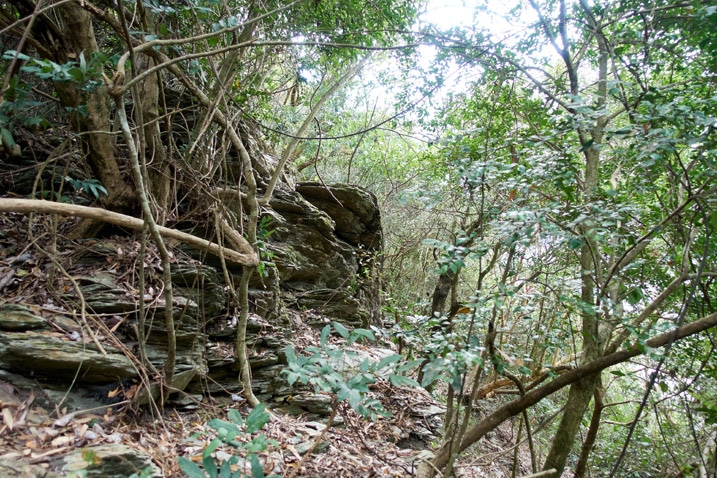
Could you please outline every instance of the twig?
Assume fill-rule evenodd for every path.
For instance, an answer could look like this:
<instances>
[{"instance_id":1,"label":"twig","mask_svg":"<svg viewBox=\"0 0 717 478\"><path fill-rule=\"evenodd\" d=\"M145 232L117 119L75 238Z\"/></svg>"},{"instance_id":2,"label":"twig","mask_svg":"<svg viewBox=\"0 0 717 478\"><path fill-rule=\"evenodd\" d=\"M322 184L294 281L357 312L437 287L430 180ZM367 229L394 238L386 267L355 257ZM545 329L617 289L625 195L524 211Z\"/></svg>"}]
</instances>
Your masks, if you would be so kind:
<instances>
[{"instance_id":1,"label":"twig","mask_svg":"<svg viewBox=\"0 0 717 478\"><path fill-rule=\"evenodd\" d=\"M322 440L332 425L337 413L338 407L338 401L336 397L333 397L332 406L332 410L325 427L315 439L312 445L297 464L286 477L289 478L294 478L304 465L310 456L315 450L318 445Z\"/></svg>"}]
</instances>

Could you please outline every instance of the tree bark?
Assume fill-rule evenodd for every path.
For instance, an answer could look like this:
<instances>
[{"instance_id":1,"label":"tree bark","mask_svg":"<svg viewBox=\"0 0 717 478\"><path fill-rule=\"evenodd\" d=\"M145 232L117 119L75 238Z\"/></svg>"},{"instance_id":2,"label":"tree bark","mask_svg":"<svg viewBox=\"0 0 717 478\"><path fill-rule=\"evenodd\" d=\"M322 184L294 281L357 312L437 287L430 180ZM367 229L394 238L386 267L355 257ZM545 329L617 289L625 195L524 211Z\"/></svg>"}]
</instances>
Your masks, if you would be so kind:
<instances>
[{"instance_id":1,"label":"tree bark","mask_svg":"<svg viewBox=\"0 0 717 478\"><path fill-rule=\"evenodd\" d=\"M588 459L596 443L603 410L605 409L603 398L604 390L601 383L598 383L595 389L594 398L593 414L586 438L583 444L579 459L574 472L576 478L583 478L587 469Z\"/></svg>"},{"instance_id":2,"label":"tree bark","mask_svg":"<svg viewBox=\"0 0 717 478\"><path fill-rule=\"evenodd\" d=\"M597 376L593 375L584 378L572 384L570 388L567 402L556 433L551 444L550 451L547 456L543 466L543 470L553 469L561 471L564 469L582 420L595 388Z\"/></svg>"},{"instance_id":3,"label":"tree bark","mask_svg":"<svg viewBox=\"0 0 717 478\"><path fill-rule=\"evenodd\" d=\"M139 111L141 115L137 124L142 124L143 132L140 152L144 155L145 161L148 166L146 172L151 205L156 219L159 224L164 224L170 203L171 187L171 173L167 155L167 150L161 139L159 107L161 90L160 73L155 73L143 79L133 88L135 103L139 105ZM136 63L134 71L140 73L156 65L155 60L143 53L133 56ZM138 2L138 6L144 30L150 32L156 31L154 19L150 12Z\"/></svg>"},{"instance_id":4,"label":"tree bark","mask_svg":"<svg viewBox=\"0 0 717 478\"><path fill-rule=\"evenodd\" d=\"M100 86L92 91L81 93L73 84L62 82L55 82L55 88L62 105L67 108L76 108L83 104L86 108L86 115L72 113L73 125L84 147L84 151L93 174L108 191L108 197L103 201L106 207L124 212L134 206L133 188L122 176L110 130L110 99L104 86ZM82 53L88 62L92 54L99 52L92 23L92 16L76 2L61 3L57 8L62 19L62 24L59 28L63 35L63 41L51 43L55 48L51 60L61 64L78 59Z\"/></svg>"},{"instance_id":5,"label":"tree bark","mask_svg":"<svg viewBox=\"0 0 717 478\"><path fill-rule=\"evenodd\" d=\"M588 227L581 227L582 238L584 242L580 255L581 281L581 299L585 309L580 313L582 343L581 364L589 363L603 355L604 344L610 337L600 337L599 322L595 310L589 310L589 307L596 307L596 287L603 287L604 266L600 247ZM557 476L562 475L566 462L571 450L583 416L593 395L600 374L592 375L572 383L565 409L542 470L557 469ZM602 143L607 119L604 115L595 119L594 125L591 129L583 128L577 130L585 160L582 196L584 205L592 202L597 191L599 180L599 168L601 156L599 147ZM598 50L598 78L596 99L594 109L598 111L603 108L607 96L608 47L603 38L597 34ZM579 94L578 76L575 71L570 56L568 39L565 33L565 1L561 0L560 30L563 42L562 55L571 80L571 93ZM598 28L589 12L585 10L587 17L593 20L592 29Z\"/></svg>"}]
</instances>

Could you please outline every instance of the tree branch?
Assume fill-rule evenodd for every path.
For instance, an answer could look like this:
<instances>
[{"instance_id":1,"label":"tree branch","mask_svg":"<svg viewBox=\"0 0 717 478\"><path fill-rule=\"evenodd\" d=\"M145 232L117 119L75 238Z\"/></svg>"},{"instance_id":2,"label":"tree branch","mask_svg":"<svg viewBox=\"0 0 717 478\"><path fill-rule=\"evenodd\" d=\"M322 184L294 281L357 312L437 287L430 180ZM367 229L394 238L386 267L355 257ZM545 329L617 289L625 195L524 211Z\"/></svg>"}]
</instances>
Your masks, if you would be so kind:
<instances>
[{"instance_id":1,"label":"tree branch","mask_svg":"<svg viewBox=\"0 0 717 478\"><path fill-rule=\"evenodd\" d=\"M464 438L459 447L459 452L463 451L475 443L506 420L518 414L552 394L586 377L600 372L610 367L627 361L632 358L643 354L649 349L659 348L675 342L682 339L705 331L717 325L717 312L691 323L647 340L644 347L633 345L626 349L606 355L569 371L552 381L499 408L490 415L472 426L466 433ZM438 450L430 468L443 469L450 457L449 448L445 446ZM419 472L419 476L430 476L430 472Z\"/></svg>"},{"instance_id":2,"label":"tree branch","mask_svg":"<svg viewBox=\"0 0 717 478\"><path fill-rule=\"evenodd\" d=\"M370 58L371 54L369 53L343 75L324 93L313 107L296 133L296 137L301 137L305 132L325 102L349 80L359 72ZM267 205L271 197L274 189L282 173L286 163L299 143L299 139L293 138L285 149L262 198L258 199L261 205Z\"/></svg>"},{"instance_id":3,"label":"tree branch","mask_svg":"<svg viewBox=\"0 0 717 478\"><path fill-rule=\"evenodd\" d=\"M101 221L135 230L143 230L145 221L133 217L99 208L31 199L18 199L0 198L0 213L45 213L81 217ZM242 238L243 244L243 250L237 251L225 248L221 252L221 247L214 243L183 232L158 225L158 230L162 236L179 241L191 246L218 256L223 253L226 259L238 264L252 267L258 265L258 257L247 241Z\"/></svg>"}]
</instances>

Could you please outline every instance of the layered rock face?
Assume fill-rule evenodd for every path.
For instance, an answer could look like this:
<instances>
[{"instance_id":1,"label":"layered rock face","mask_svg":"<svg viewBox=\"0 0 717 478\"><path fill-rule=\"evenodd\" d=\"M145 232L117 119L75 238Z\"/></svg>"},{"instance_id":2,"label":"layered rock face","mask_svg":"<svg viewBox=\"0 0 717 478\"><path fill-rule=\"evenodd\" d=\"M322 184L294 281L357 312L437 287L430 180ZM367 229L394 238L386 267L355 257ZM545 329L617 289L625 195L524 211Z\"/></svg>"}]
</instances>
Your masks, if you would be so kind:
<instances>
[{"instance_id":1,"label":"layered rock face","mask_svg":"<svg viewBox=\"0 0 717 478\"><path fill-rule=\"evenodd\" d=\"M313 310L355 326L381 325L379 278L383 240L379 210L374 196L367 191L354 186L340 185L325 187L318 183L299 183L295 189L302 199L278 193L270 205L280 216L277 221L276 233L272 245L276 251L275 262L279 273L281 290L288 306L301 310Z\"/></svg>"},{"instance_id":2,"label":"layered rock face","mask_svg":"<svg viewBox=\"0 0 717 478\"><path fill-rule=\"evenodd\" d=\"M295 317L310 325L322 326L333 319L358 328L381 324L379 279L383 241L379 211L374 195L362 189L346 185L323 186L317 183L300 183L295 191L278 190L267 209L262 211L261 231L263 268L252 276L248 340L255 392L261 400L280 399L290 393L280 373L284 363L283 350L290 341ZM154 297L146 297L127 285L125 267L134 262L116 257L129 245L108 240L87 241L80 252L67 259L65 267L75 275L78 291L73 286L62 291L64 305L54 310L29 301L0 305L0 379L19 381L21 376L67 384L73 382L90 390L112 383L130 384L139 377L136 368L139 301L143 300L146 314L147 358L160 370L167 350L162 312L164 308L159 289ZM237 309L232 307L220 263L216 258L202 257L195 251L188 251L195 259L179 259L171 266L175 298L173 306L177 331L177 375L186 391L193 395L238 392L238 368L233 356ZM162 274L145 262L145 271L150 281ZM229 269L237 284L242 269ZM6 249L0 257L13 258L13 250Z\"/></svg>"}]
</instances>

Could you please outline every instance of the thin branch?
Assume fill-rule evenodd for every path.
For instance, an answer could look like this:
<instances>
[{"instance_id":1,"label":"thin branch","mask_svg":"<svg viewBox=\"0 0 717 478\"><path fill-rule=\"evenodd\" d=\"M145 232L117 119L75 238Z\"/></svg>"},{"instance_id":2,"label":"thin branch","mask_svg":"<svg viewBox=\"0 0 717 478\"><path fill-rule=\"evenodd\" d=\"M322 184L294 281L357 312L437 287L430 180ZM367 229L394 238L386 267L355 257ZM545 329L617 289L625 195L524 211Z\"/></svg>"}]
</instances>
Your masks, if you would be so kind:
<instances>
[{"instance_id":1,"label":"thin branch","mask_svg":"<svg viewBox=\"0 0 717 478\"><path fill-rule=\"evenodd\" d=\"M342 76L323 94L312 108L297 132L295 136L302 136L327 100L337 92L345 83L356 75L365 65L372 55L368 54L361 60L353 66ZM295 137L286 147L274 172L263 196L258 202L262 205L268 204L286 163L292 154L299 142Z\"/></svg>"},{"instance_id":2,"label":"thin branch","mask_svg":"<svg viewBox=\"0 0 717 478\"><path fill-rule=\"evenodd\" d=\"M39 0L35 7L35 9L31 15L27 25L21 37L14 55L13 56L9 66L7 66L6 73L0 94L0 104L4 103L4 96L9 87L12 72L14 71L18 60L18 57L23 48L25 43L29 36L32 29L33 23L43 9L40 8L42 4L42 0Z\"/></svg>"},{"instance_id":3,"label":"thin branch","mask_svg":"<svg viewBox=\"0 0 717 478\"><path fill-rule=\"evenodd\" d=\"M271 11L250 19L244 22L231 27L226 27L210 33L201 34L193 37L188 37L172 39L156 39L142 44L136 47L134 51L139 52L161 46L184 45L198 42L222 35L227 33L231 33L244 28L258 22L275 14L288 9L306 0L295 0L295 1ZM254 42L250 41L233 46L237 47L248 46Z\"/></svg>"}]
</instances>

